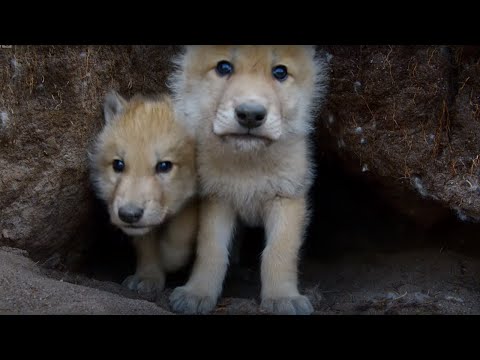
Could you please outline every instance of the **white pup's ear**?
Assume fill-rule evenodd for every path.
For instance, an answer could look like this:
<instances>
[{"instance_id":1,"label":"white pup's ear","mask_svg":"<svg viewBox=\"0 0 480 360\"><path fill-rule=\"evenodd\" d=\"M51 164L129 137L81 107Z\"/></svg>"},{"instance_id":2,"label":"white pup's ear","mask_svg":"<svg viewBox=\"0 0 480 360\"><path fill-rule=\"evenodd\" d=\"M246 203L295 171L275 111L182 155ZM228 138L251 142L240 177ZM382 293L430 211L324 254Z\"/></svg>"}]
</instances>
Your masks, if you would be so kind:
<instances>
[{"instance_id":1,"label":"white pup's ear","mask_svg":"<svg viewBox=\"0 0 480 360\"><path fill-rule=\"evenodd\" d=\"M315 55L316 51L316 45L304 45L304 48L308 51L310 55Z\"/></svg>"},{"instance_id":2,"label":"white pup's ear","mask_svg":"<svg viewBox=\"0 0 480 360\"><path fill-rule=\"evenodd\" d=\"M105 123L109 123L122 114L126 106L127 102L120 94L113 90L111 90L106 96L104 102L103 108Z\"/></svg>"}]
</instances>

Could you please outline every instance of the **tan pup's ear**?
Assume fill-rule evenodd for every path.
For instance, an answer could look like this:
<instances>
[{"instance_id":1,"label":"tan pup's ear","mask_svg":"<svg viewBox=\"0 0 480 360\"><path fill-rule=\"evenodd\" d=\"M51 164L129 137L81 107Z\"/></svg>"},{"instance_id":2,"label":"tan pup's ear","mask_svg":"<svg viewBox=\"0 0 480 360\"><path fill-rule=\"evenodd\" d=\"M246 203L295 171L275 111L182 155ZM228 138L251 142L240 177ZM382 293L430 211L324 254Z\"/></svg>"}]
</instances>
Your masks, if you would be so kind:
<instances>
[{"instance_id":1,"label":"tan pup's ear","mask_svg":"<svg viewBox=\"0 0 480 360\"><path fill-rule=\"evenodd\" d=\"M127 102L121 95L114 90L111 90L106 96L104 102L103 108L104 116L105 123L108 124L116 118L123 113Z\"/></svg>"}]
</instances>

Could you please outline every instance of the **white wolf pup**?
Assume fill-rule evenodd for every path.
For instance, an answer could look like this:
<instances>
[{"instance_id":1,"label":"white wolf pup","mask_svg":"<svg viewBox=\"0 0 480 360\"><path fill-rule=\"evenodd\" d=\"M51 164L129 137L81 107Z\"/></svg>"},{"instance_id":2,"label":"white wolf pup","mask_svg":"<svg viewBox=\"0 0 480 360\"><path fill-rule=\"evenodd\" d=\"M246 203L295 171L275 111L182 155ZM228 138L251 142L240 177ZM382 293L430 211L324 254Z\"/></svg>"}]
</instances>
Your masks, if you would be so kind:
<instances>
[{"instance_id":1,"label":"white wolf pup","mask_svg":"<svg viewBox=\"0 0 480 360\"><path fill-rule=\"evenodd\" d=\"M266 243L261 262L261 307L270 313L281 314L310 314L314 310L308 298L298 293L298 260L309 213L306 196L313 181L314 170L307 137L313 128L314 110L320 106L326 92L326 65L317 57L313 46L186 46L183 53L176 59L177 70L172 74L170 81L178 116L197 137L197 167L199 175L199 189L202 199L201 205L197 256L191 276L186 284L175 289L170 298L173 311L185 313L207 313L214 309L221 294L229 260L229 254L233 231L238 217L248 225L265 227Z\"/></svg>"},{"instance_id":2,"label":"white wolf pup","mask_svg":"<svg viewBox=\"0 0 480 360\"><path fill-rule=\"evenodd\" d=\"M166 273L176 271L185 265L193 251L197 233L198 209L196 194L195 143L180 124L176 122L171 100L166 94L155 100L150 100L137 96L128 101L112 90L105 98L104 107L105 126L96 139L93 150L90 154L91 178L97 196L107 203L111 222L126 234L132 236L137 255L136 273L125 279L124 285L133 290L144 292L163 291Z\"/></svg>"}]
</instances>

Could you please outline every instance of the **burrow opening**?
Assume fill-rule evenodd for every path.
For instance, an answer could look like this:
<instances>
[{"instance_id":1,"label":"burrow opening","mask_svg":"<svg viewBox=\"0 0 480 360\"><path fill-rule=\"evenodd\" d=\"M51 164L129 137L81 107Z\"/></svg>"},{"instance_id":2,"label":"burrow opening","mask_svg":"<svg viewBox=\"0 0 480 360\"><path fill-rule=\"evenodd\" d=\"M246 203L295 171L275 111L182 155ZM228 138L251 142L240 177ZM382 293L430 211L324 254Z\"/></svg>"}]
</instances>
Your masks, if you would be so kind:
<instances>
[{"instance_id":1,"label":"burrow opening","mask_svg":"<svg viewBox=\"0 0 480 360\"><path fill-rule=\"evenodd\" d=\"M312 219L308 227L300 258L300 284L305 287L320 286L324 292L336 287L339 280L347 282L343 286L348 287L353 283L362 284L373 272L380 278L395 278L391 283L415 286L419 276L422 284L437 273L441 277L440 271L434 268L442 254L454 253L461 271L463 256L478 260L480 253L478 238L480 224L461 222L454 213L418 196L415 206L422 204L444 214L439 220L423 223L423 219L400 212L379 189L381 185L367 174L353 174L345 168L343 160L335 153L316 151L315 161L318 174L309 195L312 207ZM135 271L135 255L130 239L117 229L110 225L104 204L95 199L96 234L91 247L85 254L79 269L80 273L94 279L119 283ZM264 230L244 228L234 240L239 244L239 262L230 265L224 286L223 296L251 299L258 298L260 289L260 260L264 242ZM184 283L188 278L192 263L183 270L167 277L167 288L171 289ZM379 284L366 297L382 292L388 293L389 284ZM472 282L479 275L480 265L466 274ZM394 261L399 268L388 270L383 262ZM366 274L356 273L355 267L361 267ZM441 286L436 279L431 282L433 287ZM476 294L480 290L472 289ZM419 266L423 266L420 273Z\"/></svg>"}]
</instances>

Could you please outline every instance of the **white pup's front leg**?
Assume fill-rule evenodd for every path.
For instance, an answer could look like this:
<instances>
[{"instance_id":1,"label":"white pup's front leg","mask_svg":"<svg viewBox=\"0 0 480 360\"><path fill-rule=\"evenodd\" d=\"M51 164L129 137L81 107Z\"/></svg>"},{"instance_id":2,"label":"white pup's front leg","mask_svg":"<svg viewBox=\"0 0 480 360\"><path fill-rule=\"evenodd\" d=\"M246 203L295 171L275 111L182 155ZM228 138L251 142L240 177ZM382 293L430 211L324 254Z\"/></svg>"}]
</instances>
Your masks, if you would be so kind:
<instances>
[{"instance_id":1,"label":"white pup's front leg","mask_svg":"<svg viewBox=\"0 0 480 360\"><path fill-rule=\"evenodd\" d=\"M132 290L145 293L160 292L164 289L165 283L165 274L162 268L158 245L158 238L154 231L142 237L136 237L133 239L137 257L136 273L124 279L123 285Z\"/></svg>"},{"instance_id":2,"label":"white pup's front leg","mask_svg":"<svg viewBox=\"0 0 480 360\"><path fill-rule=\"evenodd\" d=\"M229 261L229 246L231 242L235 218L235 214L232 208L226 203L211 199L206 199L201 203L200 214L199 233L196 258L192 273L186 285L176 288L172 293L170 297L170 304L175 312L190 314L200 313L204 314L208 313L214 309L221 293Z\"/></svg>"},{"instance_id":3,"label":"white pup's front leg","mask_svg":"<svg viewBox=\"0 0 480 360\"><path fill-rule=\"evenodd\" d=\"M305 199L276 198L267 206L265 227L266 245L262 255L261 273L262 287L261 296L262 300L261 307L268 312L278 314L293 314L305 315L313 312L313 308L307 297L300 295L298 288L297 271L299 250L302 244L306 220L306 206Z\"/></svg>"}]
</instances>

